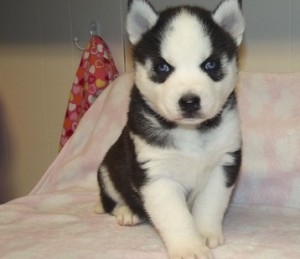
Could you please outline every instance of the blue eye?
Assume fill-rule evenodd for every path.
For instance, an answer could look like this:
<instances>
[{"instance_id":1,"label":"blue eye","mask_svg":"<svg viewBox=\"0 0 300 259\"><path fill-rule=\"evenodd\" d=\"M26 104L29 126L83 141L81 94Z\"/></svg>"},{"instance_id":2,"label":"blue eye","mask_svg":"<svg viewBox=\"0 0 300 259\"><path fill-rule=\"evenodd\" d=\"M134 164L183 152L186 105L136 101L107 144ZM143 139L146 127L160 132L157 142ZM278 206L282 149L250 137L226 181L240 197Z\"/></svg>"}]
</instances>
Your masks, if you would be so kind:
<instances>
[{"instance_id":1,"label":"blue eye","mask_svg":"<svg viewBox=\"0 0 300 259\"><path fill-rule=\"evenodd\" d=\"M208 70L212 70L216 68L216 63L213 61L209 61L211 62L207 62L205 65L205 69Z\"/></svg>"},{"instance_id":2,"label":"blue eye","mask_svg":"<svg viewBox=\"0 0 300 259\"><path fill-rule=\"evenodd\" d=\"M157 71L162 73L166 73L170 72L170 66L166 63L161 63L157 65L156 69Z\"/></svg>"},{"instance_id":3,"label":"blue eye","mask_svg":"<svg viewBox=\"0 0 300 259\"><path fill-rule=\"evenodd\" d=\"M202 66L205 71L210 72L211 72L219 70L220 66L220 62L219 61L208 59L210 60L205 61L203 65Z\"/></svg>"}]
</instances>

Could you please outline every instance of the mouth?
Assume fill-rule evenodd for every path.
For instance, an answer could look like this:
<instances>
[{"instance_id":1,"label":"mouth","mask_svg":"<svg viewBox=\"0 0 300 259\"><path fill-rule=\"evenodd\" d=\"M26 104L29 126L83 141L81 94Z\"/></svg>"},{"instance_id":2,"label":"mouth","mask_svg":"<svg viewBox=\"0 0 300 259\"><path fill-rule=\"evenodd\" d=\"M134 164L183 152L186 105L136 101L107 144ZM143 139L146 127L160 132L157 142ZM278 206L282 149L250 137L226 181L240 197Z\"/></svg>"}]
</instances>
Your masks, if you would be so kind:
<instances>
[{"instance_id":1,"label":"mouth","mask_svg":"<svg viewBox=\"0 0 300 259\"><path fill-rule=\"evenodd\" d=\"M202 117L202 115L198 112L183 112L182 115L183 118L188 119L198 119Z\"/></svg>"},{"instance_id":2,"label":"mouth","mask_svg":"<svg viewBox=\"0 0 300 259\"><path fill-rule=\"evenodd\" d=\"M201 123L204 119L200 116L198 117L184 117L176 118L175 121L176 123L183 124L197 124Z\"/></svg>"},{"instance_id":3,"label":"mouth","mask_svg":"<svg viewBox=\"0 0 300 259\"><path fill-rule=\"evenodd\" d=\"M202 119L204 118L203 114L202 114L199 111L195 112L182 112L180 117L176 119L181 120L192 120L190 121Z\"/></svg>"}]
</instances>

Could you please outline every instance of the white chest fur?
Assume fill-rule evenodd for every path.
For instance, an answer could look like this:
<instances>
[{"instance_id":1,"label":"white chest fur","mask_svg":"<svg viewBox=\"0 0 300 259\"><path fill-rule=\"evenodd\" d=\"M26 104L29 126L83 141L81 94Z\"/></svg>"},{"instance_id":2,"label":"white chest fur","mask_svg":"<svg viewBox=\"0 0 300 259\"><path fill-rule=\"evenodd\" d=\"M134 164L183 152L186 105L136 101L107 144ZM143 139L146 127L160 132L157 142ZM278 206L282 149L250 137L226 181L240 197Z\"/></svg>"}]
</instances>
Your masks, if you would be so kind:
<instances>
[{"instance_id":1,"label":"white chest fur","mask_svg":"<svg viewBox=\"0 0 300 259\"><path fill-rule=\"evenodd\" d=\"M132 134L131 136L135 144L138 161L143 164L143 168L147 170L147 175L150 179L167 178L172 179L179 183L185 189L190 190L205 183L208 175L216 166L228 163L232 163L232 157L226 154L235 151L239 149L241 140L238 117L236 111L227 111L223 117L221 125L204 133L199 132L197 129L180 127L170 130L170 136L173 141L174 147L163 148L149 145L147 142L138 136Z\"/></svg>"}]
</instances>

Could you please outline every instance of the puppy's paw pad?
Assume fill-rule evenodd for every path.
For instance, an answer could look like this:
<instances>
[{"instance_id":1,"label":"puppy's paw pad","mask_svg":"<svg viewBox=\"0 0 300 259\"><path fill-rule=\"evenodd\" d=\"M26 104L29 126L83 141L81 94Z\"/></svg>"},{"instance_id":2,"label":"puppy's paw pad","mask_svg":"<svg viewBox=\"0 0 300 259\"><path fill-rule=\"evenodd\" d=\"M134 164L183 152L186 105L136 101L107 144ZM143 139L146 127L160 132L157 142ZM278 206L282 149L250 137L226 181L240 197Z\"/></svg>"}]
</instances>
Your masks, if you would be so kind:
<instances>
[{"instance_id":1,"label":"puppy's paw pad","mask_svg":"<svg viewBox=\"0 0 300 259\"><path fill-rule=\"evenodd\" d=\"M124 206L119 206L114 209L112 213L116 218L118 224L122 226L134 226L139 224L143 222L137 215L132 213L132 212L127 206L123 205Z\"/></svg>"}]
</instances>

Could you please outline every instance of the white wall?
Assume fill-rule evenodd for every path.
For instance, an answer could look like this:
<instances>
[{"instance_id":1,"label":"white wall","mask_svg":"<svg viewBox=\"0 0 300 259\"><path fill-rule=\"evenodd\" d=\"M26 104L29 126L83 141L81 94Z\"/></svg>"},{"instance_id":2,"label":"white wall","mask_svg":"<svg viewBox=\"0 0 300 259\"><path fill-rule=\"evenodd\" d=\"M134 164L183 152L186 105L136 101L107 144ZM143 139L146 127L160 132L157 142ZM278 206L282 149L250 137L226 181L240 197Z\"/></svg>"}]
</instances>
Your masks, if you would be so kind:
<instances>
[{"instance_id":1,"label":"white wall","mask_svg":"<svg viewBox=\"0 0 300 259\"><path fill-rule=\"evenodd\" d=\"M90 21L95 20L100 27L99 31L110 47L117 65L121 72L125 70L123 41L124 35L124 16L126 12L127 0L0 0L0 202L28 193L40 178L57 154L60 134L69 93L76 71L82 53L75 48L72 41L74 36L78 36L82 45L86 43L89 37L88 26ZM248 71L279 72L300 71L300 0L244 0L244 9L247 25L246 38L241 55L241 69ZM220 1L216 0L151 0L153 6L159 10L168 5L201 3L211 9ZM126 43L126 68L130 70L130 57Z\"/></svg>"}]
</instances>

